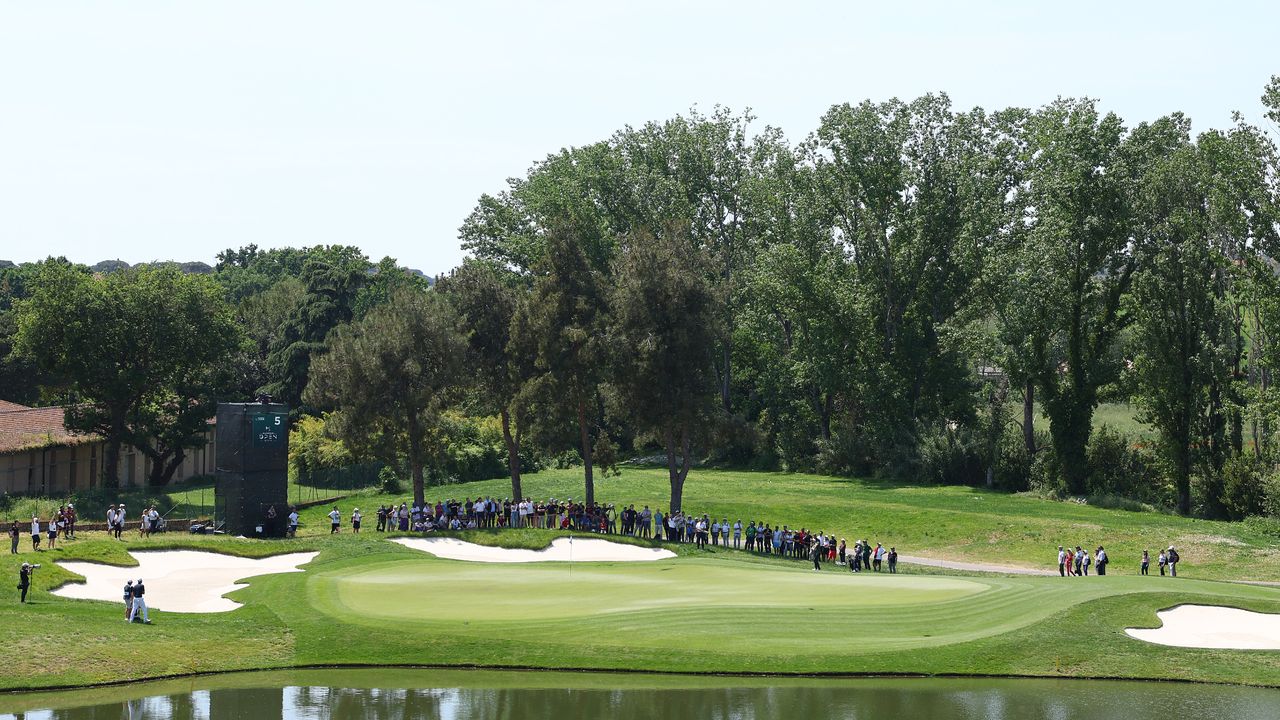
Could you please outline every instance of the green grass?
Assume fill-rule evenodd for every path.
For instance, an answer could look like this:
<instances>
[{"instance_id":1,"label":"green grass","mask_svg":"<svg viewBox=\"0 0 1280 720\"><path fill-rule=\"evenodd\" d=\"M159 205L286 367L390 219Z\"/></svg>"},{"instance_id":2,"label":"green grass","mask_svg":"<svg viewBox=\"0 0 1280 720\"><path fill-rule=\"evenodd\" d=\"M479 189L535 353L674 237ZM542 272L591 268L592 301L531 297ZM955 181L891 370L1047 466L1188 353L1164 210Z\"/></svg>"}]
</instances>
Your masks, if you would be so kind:
<instances>
[{"instance_id":1,"label":"green grass","mask_svg":"<svg viewBox=\"0 0 1280 720\"><path fill-rule=\"evenodd\" d=\"M894 546L903 554L1008 566L1054 568L1057 545L1106 546L1113 574L1136 574L1142 549L1150 550L1153 562L1160 548L1176 544L1183 561L1179 573L1202 579L1280 581L1280 526L1272 521L1228 522L1191 519L1160 513L1109 509L966 487L908 485L814 475L694 469L687 480L684 509L745 522L751 519L833 533L852 544L858 538ZM597 500L666 509L670 490L664 468L626 468L620 476L597 481ZM583 497L581 469L547 471L524 477L523 489L529 497ZM499 480L427 488L427 499L510 495L510 481ZM370 529L378 504L411 500L411 496L363 494L339 503L346 519L353 507L361 507ZM303 512L303 534L328 534L327 506Z\"/></svg>"},{"instance_id":2,"label":"green grass","mask_svg":"<svg viewBox=\"0 0 1280 720\"><path fill-rule=\"evenodd\" d=\"M1157 431L1150 425L1138 419L1139 409L1136 404L1125 402L1099 403L1094 410L1091 424L1094 432L1105 426L1119 433L1141 441L1154 440L1157 436ZM1048 431L1050 422L1042 404L1037 403L1035 427L1037 431ZM1006 407L1009 415L1021 421L1023 409L1021 402L1011 403Z\"/></svg>"},{"instance_id":3,"label":"green grass","mask_svg":"<svg viewBox=\"0 0 1280 720\"><path fill-rule=\"evenodd\" d=\"M1124 636L1124 627L1157 626L1156 610L1189 601L1280 613L1280 589L1213 580L1280 577L1269 525L1194 521L1156 513L1134 513L961 488L926 488L806 475L695 470L688 479L686 509L817 529L896 545L900 552L982 562L1049 567L1058 543L1105 544L1114 555L1107 578L1010 577L904 567L899 576L807 571L805 563L714 548L703 551L680 545L675 559L650 563L563 564L485 565L443 560L391 543L379 533L350 534L344 519L358 502L371 529L376 506L393 498L366 493L343 503L344 532L330 537L324 507L305 510L302 537L286 542L175 534L117 542L97 532L48 552L0 556L0 573L16 579L17 563L35 558L43 564L29 605L19 606L12 581L0 591L0 643L15 650L0 675L0 688L82 685L199 672L326 665L438 665L658 670L693 672L990 674L1059 677L1174 678L1280 686L1280 653L1177 649L1147 644ZM311 550L321 553L303 572L255 578L231 596L246 606L228 614L182 615L153 611L154 626L121 623L119 603L76 601L51 596L48 590L75 577L52 562L63 558L132 565L127 549L201 549L252 556ZM632 468L597 485L600 499L665 507L666 481L662 470ZM1178 542L1186 563L1178 580L1136 577L1136 549ZM472 542L538 549L563 533L525 530L463 532ZM530 496L581 496L578 471L551 471L524 478ZM506 495L505 481L431 488L428 497ZM57 653L20 651L57 645Z\"/></svg>"}]
</instances>

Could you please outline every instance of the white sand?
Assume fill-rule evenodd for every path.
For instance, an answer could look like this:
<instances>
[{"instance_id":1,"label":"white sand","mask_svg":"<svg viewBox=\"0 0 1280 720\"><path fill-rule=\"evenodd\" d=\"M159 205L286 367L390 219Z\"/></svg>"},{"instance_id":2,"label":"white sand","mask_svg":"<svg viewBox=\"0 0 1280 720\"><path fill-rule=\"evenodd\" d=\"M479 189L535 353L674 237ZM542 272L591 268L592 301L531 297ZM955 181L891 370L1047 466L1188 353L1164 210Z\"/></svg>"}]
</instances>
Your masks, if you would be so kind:
<instances>
[{"instance_id":1,"label":"white sand","mask_svg":"<svg viewBox=\"0 0 1280 720\"><path fill-rule=\"evenodd\" d=\"M538 551L485 546L463 541L450 537L428 537L424 538L396 538L394 542L447 559L494 563L519 563L557 561L589 562L594 561L614 562L649 561L675 557L675 553L661 548L648 548L591 538L575 538L571 545L568 538L556 538L549 547Z\"/></svg>"},{"instance_id":2,"label":"white sand","mask_svg":"<svg viewBox=\"0 0 1280 720\"><path fill-rule=\"evenodd\" d=\"M1229 607L1194 605L1181 605L1171 609L1158 612L1157 616L1163 623L1162 627L1154 629L1127 628L1125 632L1130 636L1143 641L1169 646L1197 648L1254 650L1280 650L1280 615L1259 613Z\"/></svg>"},{"instance_id":3,"label":"white sand","mask_svg":"<svg viewBox=\"0 0 1280 720\"><path fill-rule=\"evenodd\" d=\"M236 581L255 576L288 572L301 572L299 566L310 562L318 553L314 552L294 553L259 559L245 558L217 553L182 550L135 552L130 553L140 564L135 567L120 567L88 562L58 562L59 566L87 578L85 583L69 583L53 591L55 595L68 598L119 601L123 605L123 585L129 580L143 579L146 587L145 599L150 608L182 613L229 612L241 605L221 596L248 585Z\"/></svg>"}]
</instances>

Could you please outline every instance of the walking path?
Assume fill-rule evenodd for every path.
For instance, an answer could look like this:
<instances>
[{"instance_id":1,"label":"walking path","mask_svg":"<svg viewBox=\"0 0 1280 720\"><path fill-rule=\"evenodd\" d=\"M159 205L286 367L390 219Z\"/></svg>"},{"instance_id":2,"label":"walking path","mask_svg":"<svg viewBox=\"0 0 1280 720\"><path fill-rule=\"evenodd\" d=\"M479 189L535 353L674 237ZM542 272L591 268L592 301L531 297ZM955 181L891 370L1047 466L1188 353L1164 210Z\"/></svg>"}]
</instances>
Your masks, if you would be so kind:
<instances>
[{"instance_id":1,"label":"walking path","mask_svg":"<svg viewBox=\"0 0 1280 720\"><path fill-rule=\"evenodd\" d=\"M962 570L1003 574L1048 576L1057 574L1054 570L1028 568L980 563L951 561L899 554L899 562L903 563L955 570Z\"/></svg>"}]
</instances>

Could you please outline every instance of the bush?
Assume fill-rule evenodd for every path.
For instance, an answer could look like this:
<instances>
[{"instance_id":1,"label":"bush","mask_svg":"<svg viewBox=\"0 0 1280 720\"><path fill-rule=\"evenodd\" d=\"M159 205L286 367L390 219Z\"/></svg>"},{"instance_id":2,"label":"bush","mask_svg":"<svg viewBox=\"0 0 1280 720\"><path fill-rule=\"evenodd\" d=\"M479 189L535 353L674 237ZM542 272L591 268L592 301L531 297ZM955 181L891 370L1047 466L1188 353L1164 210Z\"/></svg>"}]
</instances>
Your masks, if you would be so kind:
<instances>
[{"instance_id":1,"label":"bush","mask_svg":"<svg viewBox=\"0 0 1280 720\"><path fill-rule=\"evenodd\" d=\"M951 423L940 422L921 431L916 446L916 465L914 477L923 482L942 484L985 484L985 466L982 455L982 434L973 428Z\"/></svg>"},{"instance_id":2,"label":"bush","mask_svg":"<svg viewBox=\"0 0 1280 720\"><path fill-rule=\"evenodd\" d=\"M378 474L379 485L383 494L399 495L403 490L403 486L395 470L389 467L383 466Z\"/></svg>"},{"instance_id":3,"label":"bush","mask_svg":"<svg viewBox=\"0 0 1280 720\"><path fill-rule=\"evenodd\" d=\"M1217 503L1209 503L1210 508L1216 504L1227 519L1239 520L1249 516L1261 514L1264 510L1267 500L1263 477L1263 469L1260 463L1248 456L1239 456L1228 459L1223 469L1221 483L1221 493Z\"/></svg>"},{"instance_id":4,"label":"bush","mask_svg":"<svg viewBox=\"0 0 1280 720\"><path fill-rule=\"evenodd\" d=\"M1114 430L1106 425L1091 434L1087 450L1088 474L1086 484L1089 496L1111 496L1130 499L1159 506L1169 506L1172 501L1172 489L1158 467L1159 463L1151 452L1133 442L1131 438Z\"/></svg>"},{"instance_id":5,"label":"bush","mask_svg":"<svg viewBox=\"0 0 1280 720\"><path fill-rule=\"evenodd\" d=\"M498 417L474 417L455 412L444 413L441 419L439 440L440 452L438 464L431 474L434 481L461 482L506 477L509 472L506 446ZM520 454L522 472L536 472L544 467L542 457L526 444Z\"/></svg>"},{"instance_id":6,"label":"bush","mask_svg":"<svg viewBox=\"0 0 1280 720\"><path fill-rule=\"evenodd\" d=\"M1262 485L1262 510L1265 515L1272 518L1280 518L1280 474L1274 472L1265 476Z\"/></svg>"},{"instance_id":7,"label":"bush","mask_svg":"<svg viewBox=\"0 0 1280 720\"><path fill-rule=\"evenodd\" d=\"M1044 497L1064 497L1066 493L1065 481L1061 474L1056 454L1051 443L1046 437L1042 442L1038 443L1036 453L1030 464L1028 483L1030 491Z\"/></svg>"}]
</instances>

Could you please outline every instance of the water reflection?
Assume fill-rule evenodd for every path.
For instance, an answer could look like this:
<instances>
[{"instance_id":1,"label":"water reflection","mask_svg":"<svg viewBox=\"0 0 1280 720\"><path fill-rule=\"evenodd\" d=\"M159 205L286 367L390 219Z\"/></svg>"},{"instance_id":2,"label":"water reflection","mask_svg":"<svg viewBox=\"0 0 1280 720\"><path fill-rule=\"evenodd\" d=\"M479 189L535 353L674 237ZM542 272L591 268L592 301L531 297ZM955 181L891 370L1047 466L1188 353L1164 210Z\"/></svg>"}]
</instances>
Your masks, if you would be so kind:
<instances>
[{"instance_id":1,"label":"water reflection","mask_svg":"<svg viewBox=\"0 0 1280 720\"><path fill-rule=\"evenodd\" d=\"M223 687L141 696L77 706L73 694L27 698L26 707L50 697L48 708L28 710L0 716L28 720L79 720L161 718L180 720L369 720L490 718L494 720L561 720L568 718L612 718L618 720L733 720L931 718L939 720L1111 720L1168 720L1180 717L1217 717L1247 720L1280 717L1280 692L1245 688L1142 683L986 680L743 680L740 686L689 686L689 680L656 678L642 684L628 676L598 676L574 688L575 676L564 676L561 687L546 687L546 677L525 674L541 687L517 687L521 677L499 674L494 687L340 687L344 674L334 671L324 679L334 685L306 684L260 687L262 676L243 676L246 687ZM0 697L0 709L10 709L22 696ZM419 677L424 686L441 679L438 673ZM405 672L397 671L387 684L403 684ZM608 689L608 677L616 677L622 688ZM728 685L736 680L720 678L713 681Z\"/></svg>"}]
</instances>

